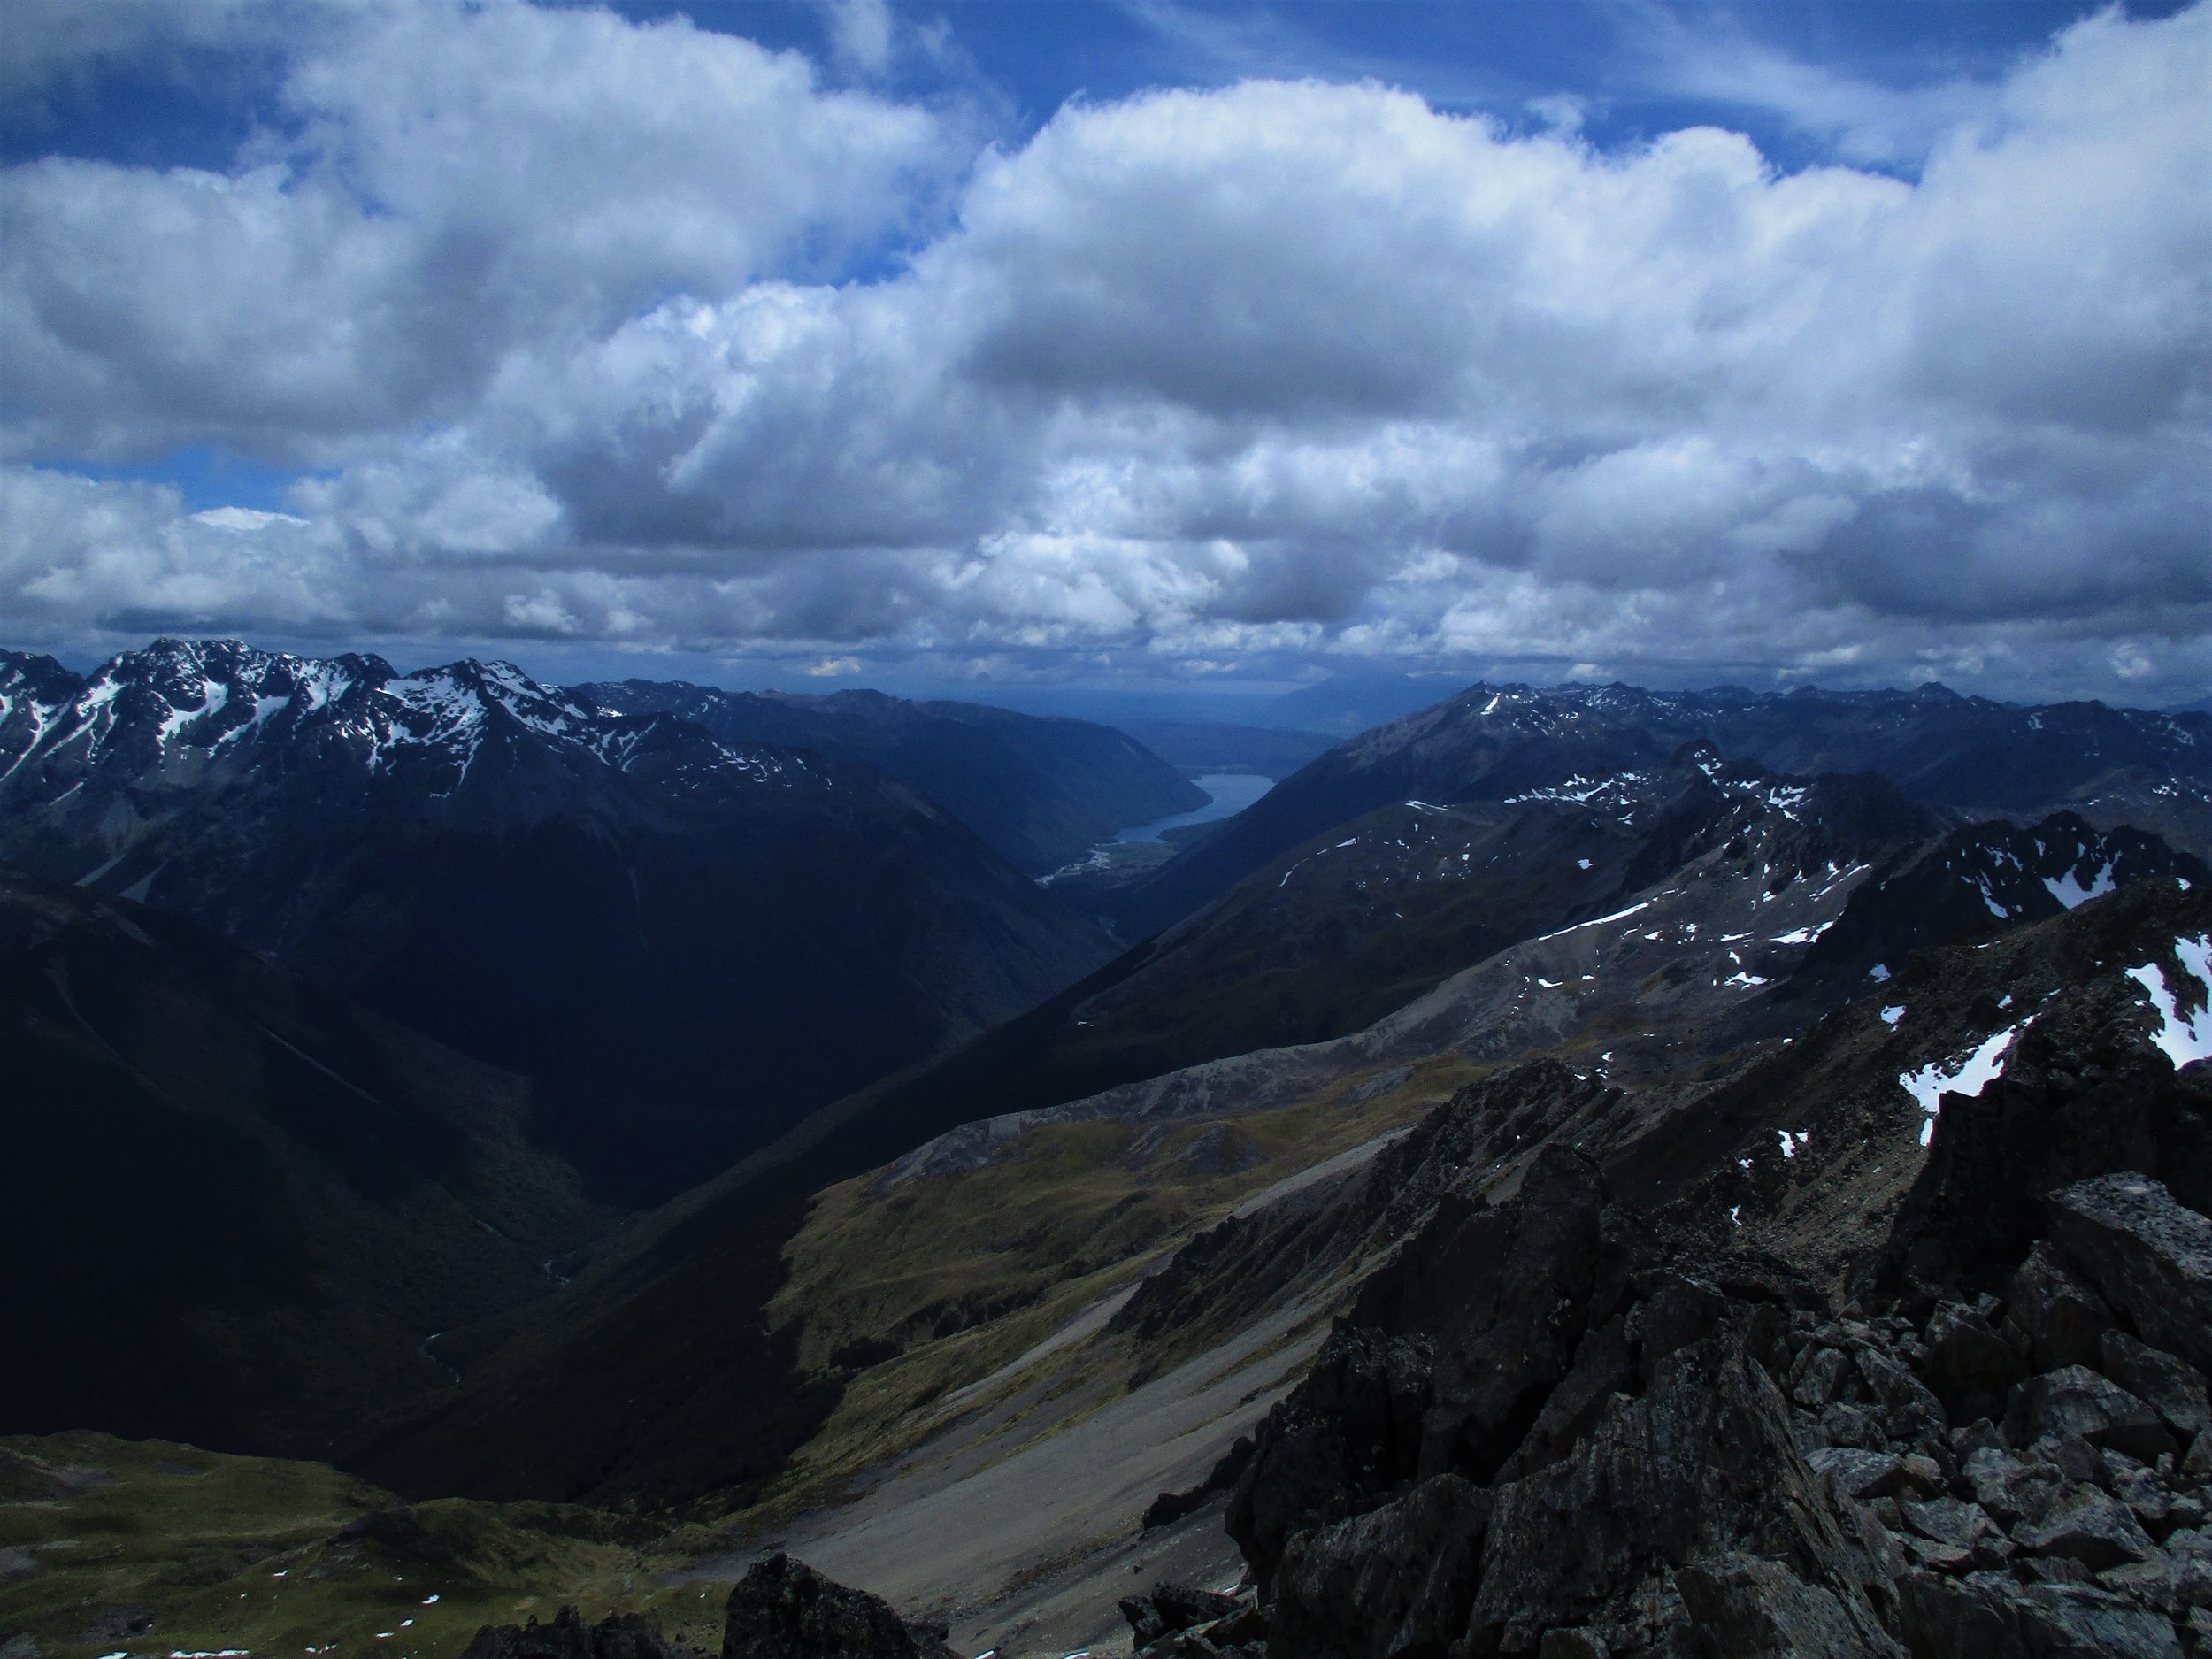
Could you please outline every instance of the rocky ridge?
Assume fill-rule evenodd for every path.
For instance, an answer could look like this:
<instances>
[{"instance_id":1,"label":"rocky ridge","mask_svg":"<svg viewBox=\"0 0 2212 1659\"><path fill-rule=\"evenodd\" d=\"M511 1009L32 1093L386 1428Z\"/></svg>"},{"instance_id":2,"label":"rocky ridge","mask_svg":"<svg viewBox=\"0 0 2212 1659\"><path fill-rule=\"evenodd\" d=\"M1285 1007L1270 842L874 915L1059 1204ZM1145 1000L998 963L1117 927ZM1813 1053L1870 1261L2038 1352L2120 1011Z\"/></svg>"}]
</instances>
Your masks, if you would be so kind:
<instances>
[{"instance_id":1,"label":"rocky ridge","mask_svg":"<svg viewBox=\"0 0 2212 1659\"><path fill-rule=\"evenodd\" d=\"M2185 1654L2212 1640L2212 1462L2203 1368L2212 1357L2212 1194L2204 1162L2212 1077L2169 1049L2212 1031L2212 980L2198 980L2171 1013L2132 988L2164 957L2161 984L2177 986L2212 916L2202 894L2145 893L2047 926L2106 964L2052 999L2005 1075L1943 1096L1924 1164L1892 1206L1886 1236L1845 1271L1782 1230L1741 1243L1741 1214L1712 1229L1701 1182L1634 1202L1614 1177L1635 1149L1603 1166L1565 1138L1545 1139L1513 1176L1470 1157L1515 1092L1568 1100L1556 1074L1504 1075L1450 1108L1379 1181L1415 1224L1372 1275L1302 1385L1266 1419L1237 1484L1227 1522L1254 1573L1269 1659L1494 1654ZM1248 1624L1235 1641L1185 1628L1142 1645L1145 1654L1253 1653ZM1895 1110L1908 1126L1916 1104L1897 1079ZM1808 1186L1837 1178L1834 1164L1801 1172Z\"/></svg>"}]
</instances>

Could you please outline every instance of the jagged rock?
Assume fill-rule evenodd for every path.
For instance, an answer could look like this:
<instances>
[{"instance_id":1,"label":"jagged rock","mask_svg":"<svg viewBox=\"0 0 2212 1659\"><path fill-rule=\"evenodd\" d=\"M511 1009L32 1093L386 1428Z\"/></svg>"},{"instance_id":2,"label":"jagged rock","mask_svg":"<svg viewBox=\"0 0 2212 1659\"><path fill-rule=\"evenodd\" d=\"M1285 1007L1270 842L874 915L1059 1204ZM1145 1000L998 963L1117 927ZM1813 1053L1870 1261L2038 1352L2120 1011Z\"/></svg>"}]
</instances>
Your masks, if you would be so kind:
<instances>
[{"instance_id":1,"label":"jagged rock","mask_svg":"<svg viewBox=\"0 0 2212 1659\"><path fill-rule=\"evenodd\" d=\"M657 1619L641 1615L612 1615L595 1624L587 1624L573 1606L564 1606L550 1624L541 1624L534 1616L525 1625L481 1625L464 1652L462 1659L674 1659L679 1651L664 1639Z\"/></svg>"},{"instance_id":2,"label":"jagged rock","mask_svg":"<svg viewBox=\"0 0 2212 1659\"><path fill-rule=\"evenodd\" d=\"M1901 1632L1914 1659L2180 1659L2181 1649L2169 1622L2157 1613L2093 1587L2049 1585L2021 1586L1994 1572L1977 1572L1957 1580L1924 1571L1911 1571L1900 1580Z\"/></svg>"},{"instance_id":3,"label":"jagged rock","mask_svg":"<svg viewBox=\"0 0 2212 1659\"><path fill-rule=\"evenodd\" d=\"M2111 1447L2146 1462L2180 1449L2155 1412L2141 1400L2085 1366L2072 1365L2029 1379L2015 1386L2005 1419L2006 1439L2016 1447L2026 1447L2045 1437L2075 1437L2093 1447Z\"/></svg>"},{"instance_id":4,"label":"jagged rock","mask_svg":"<svg viewBox=\"0 0 2212 1659\"><path fill-rule=\"evenodd\" d=\"M1718 1563L1737 1555L1781 1560L1805 1584L1827 1594L1867 1652L1891 1652L1875 1602L1887 1600L1886 1576L1853 1519L1840 1512L1794 1448L1784 1396L1763 1368L1747 1360L1735 1331L1723 1331L1667 1356L1643 1397L1615 1399L1572 1454L1525 1478L1496 1486L1468 1637L1471 1653L1525 1652L1547 1629L1591 1626L1637 1605L1655 1578L1695 1559Z\"/></svg>"},{"instance_id":5,"label":"jagged rock","mask_svg":"<svg viewBox=\"0 0 2212 1659\"><path fill-rule=\"evenodd\" d=\"M2038 1241L2014 1277L2009 1288L2009 1306L2029 1340L2032 1364L2039 1371L2097 1363L2101 1335L2114 1324L2112 1312L2094 1289L2071 1271L2047 1243Z\"/></svg>"},{"instance_id":6,"label":"jagged rock","mask_svg":"<svg viewBox=\"0 0 2212 1659\"><path fill-rule=\"evenodd\" d=\"M726 1609L722 1659L950 1659L941 1626L907 1625L881 1598L839 1584L787 1555L779 1553L754 1563L730 1594Z\"/></svg>"},{"instance_id":7,"label":"jagged rock","mask_svg":"<svg viewBox=\"0 0 2212 1659\"><path fill-rule=\"evenodd\" d=\"M1814 1471L1831 1479L1841 1494L1862 1502L1892 1496L1907 1489L1909 1479L1903 1458L1893 1452L1877 1452L1850 1448L1828 1448L1810 1454L1806 1460Z\"/></svg>"},{"instance_id":8,"label":"jagged rock","mask_svg":"<svg viewBox=\"0 0 2212 1659\"><path fill-rule=\"evenodd\" d=\"M2212 1425L2212 1404L2203 1376L2185 1362L2120 1330L2106 1332L2100 1346L2103 1371L2108 1378L2152 1407L2185 1442Z\"/></svg>"},{"instance_id":9,"label":"jagged rock","mask_svg":"<svg viewBox=\"0 0 2212 1659\"><path fill-rule=\"evenodd\" d=\"M1885 1429L1892 1440L1906 1442L1929 1450L1947 1449L1948 1421L1936 1396L1901 1363L1881 1349L1869 1346L1854 1354L1854 1364L1885 1414Z\"/></svg>"},{"instance_id":10,"label":"jagged rock","mask_svg":"<svg viewBox=\"0 0 2212 1659\"><path fill-rule=\"evenodd\" d=\"M1870 1634L1833 1593L1804 1582L1776 1562L1733 1554L1711 1563L1694 1563L1676 1571L1675 1584L1704 1650L1717 1659L1860 1659L1869 1655L1898 1653L1897 1645L1878 1631Z\"/></svg>"},{"instance_id":11,"label":"jagged rock","mask_svg":"<svg viewBox=\"0 0 2212 1659\"><path fill-rule=\"evenodd\" d=\"M1979 1504L1947 1496L1938 1496L1923 1502L1905 1501L1899 1505L1906 1525L1925 1539L1949 1546L1965 1553L1978 1566L1994 1567L2011 1553L2013 1545L2003 1531Z\"/></svg>"},{"instance_id":12,"label":"jagged rock","mask_svg":"<svg viewBox=\"0 0 2212 1659\"><path fill-rule=\"evenodd\" d=\"M2008 1526L2023 1520L2039 1519L2058 1503L2069 1482L2062 1471L2040 1456L2018 1457L1993 1448L1982 1448L1969 1457L1962 1471L1979 1506Z\"/></svg>"},{"instance_id":13,"label":"jagged rock","mask_svg":"<svg viewBox=\"0 0 2212 1659\"><path fill-rule=\"evenodd\" d=\"M1226 1617L1240 1609L1235 1596L1209 1591L1176 1580L1163 1580L1156 1583L1148 1598L1165 1632L1178 1632Z\"/></svg>"},{"instance_id":14,"label":"jagged rock","mask_svg":"<svg viewBox=\"0 0 2212 1659\"><path fill-rule=\"evenodd\" d=\"M2001 1328L1978 1309L1957 1302L1944 1302L1931 1316L1924 1337L1929 1352L1924 1369L1928 1385L1954 1420L2001 1417L2009 1388L2028 1372L2028 1358L2016 1338L2016 1327Z\"/></svg>"},{"instance_id":15,"label":"jagged rock","mask_svg":"<svg viewBox=\"0 0 2212 1659\"><path fill-rule=\"evenodd\" d=\"M1839 1392L1853 1370L1849 1354L1840 1348L1807 1346L1793 1367L1792 1400L1816 1412L1836 1402Z\"/></svg>"},{"instance_id":16,"label":"jagged rock","mask_svg":"<svg viewBox=\"0 0 2212 1659\"><path fill-rule=\"evenodd\" d=\"M1251 1436L1240 1435L1201 1483L1181 1491L1159 1493L1143 1514L1141 1525L1146 1531L1175 1523L1202 1508L1214 1494L1233 1490L1255 1447Z\"/></svg>"},{"instance_id":17,"label":"jagged rock","mask_svg":"<svg viewBox=\"0 0 2212 1659\"><path fill-rule=\"evenodd\" d=\"M1277 1575L1271 1627L1274 1648L1283 1653L1323 1652L1373 1659L1405 1653L1440 1650L1465 1628L1491 1497L1456 1474L1437 1475L1380 1509L1293 1538Z\"/></svg>"},{"instance_id":18,"label":"jagged rock","mask_svg":"<svg viewBox=\"0 0 2212 1659\"><path fill-rule=\"evenodd\" d=\"M2054 1237L2113 1305L2125 1312L2144 1340L2169 1349L2202 1370L2212 1369L2212 1220L2180 1204L2160 1181L2132 1172L2103 1176L2066 1187L2046 1199Z\"/></svg>"},{"instance_id":19,"label":"jagged rock","mask_svg":"<svg viewBox=\"0 0 2212 1659\"><path fill-rule=\"evenodd\" d=\"M2077 1484L2039 1520L2024 1522L2013 1530L2012 1538L2017 1548L2036 1555L2062 1556L2079 1561L2093 1571L2147 1558L2154 1548L2129 1509L2092 1486Z\"/></svg>"},{"instance_id":20,"label":"jagged rock","mask_svg":"<svg viewBox=\"0 0 2212 1659\"><path fill-rule=\"evenodd\" d=\"M1447 1210L1407 1248L1413 1259L1399 1263L1405 1279L1383 1293L1405 1313L1409 1302L1425 1304L1440 1340L1432 1402L1425 1418L1416 1477L1457 1471L1479 1480L1489 1479L1519 1444L1555 1384L1570 1370L1599 1267L1602 1198L1594 1164L1570 1148L1553 1146L1539 1155L1525 1176L1515 1203L1471 1212L1453 1226Z\"/></svg>"},{"instance_id":21,"label":"jagged rock","mask_svg":"<svg viewBox=\"0 0 2212 1659\"><path fill-rule=\"evenodd\" d=\"M1270 1581L1287 1539L1298 1530L1334 1521L1410 1473L1417 1460L1430 1392L1432 1356L1427 1340L1390 1336L1348 1326L1332 1334L1305 1380L1260 1425L1253 1450L1232 1496L1224 1524L1263 1584Z\"/></svg>"}]
</instances>

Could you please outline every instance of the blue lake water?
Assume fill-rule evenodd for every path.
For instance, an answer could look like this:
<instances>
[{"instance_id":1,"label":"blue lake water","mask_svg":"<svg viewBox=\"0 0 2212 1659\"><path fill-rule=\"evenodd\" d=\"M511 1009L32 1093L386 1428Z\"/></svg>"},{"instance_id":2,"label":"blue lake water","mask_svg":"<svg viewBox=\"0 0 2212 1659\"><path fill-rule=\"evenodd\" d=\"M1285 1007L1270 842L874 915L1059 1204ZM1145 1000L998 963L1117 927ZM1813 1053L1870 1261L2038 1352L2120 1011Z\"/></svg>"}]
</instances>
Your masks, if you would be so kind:
<instances>
[{"instance_id":1,"label":"blue lake water","mask_svg":"<svg viewBox=\"0 0 2212 1659\"><path fill-rule=\"evenodd\" d=\"M1202 807L1119 831L1114 839L1119 843L1159 841L1164 832L1178 827L1214 821L1237 814L1257 801L1271 788L1273 780L1261 774L1225 772L1203 774L1193 780L1212 798Z\"/></svg>"}]
</instances>

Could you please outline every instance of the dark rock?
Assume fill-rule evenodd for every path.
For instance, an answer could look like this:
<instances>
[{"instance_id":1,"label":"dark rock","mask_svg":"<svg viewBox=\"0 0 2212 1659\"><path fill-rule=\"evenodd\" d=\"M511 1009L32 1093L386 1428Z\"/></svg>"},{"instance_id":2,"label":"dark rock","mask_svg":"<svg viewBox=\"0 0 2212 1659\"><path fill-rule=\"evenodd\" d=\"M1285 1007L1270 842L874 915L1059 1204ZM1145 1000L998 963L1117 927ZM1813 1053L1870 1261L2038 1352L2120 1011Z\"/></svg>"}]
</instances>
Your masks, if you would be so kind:
<instances>
[{"instance_id":1,"label":"dark rock","mask_svg":"<svg viewBox=\"0 0 2212 1659\"><path fill-rule=\"evenodd\" d=\"M2212 1220L2177 1202L2162 1182L2139 1174L2120 1173L2079 1182L2047 1198L2054 1237L2113 1305L2126 1313L2142 1339L2178 1355L2201 1371L2212 1369Z\"/></svg>"},{"instance_id":2,"label":"dark rock","mask_svg":"<svg viewBox=\"0 0 2212 1659\"><path fill-rule=\"evenodd\" d=\"M1955 1421L2001 1417L2010 1388L2028 1372L2028 1358L2011 1327L2001 1329L1980 1310L1957 1302L1940 1303L1928 1323L1924 1338L1929 1351L1924 1371L1928 1384Z\"/></svg>"},{"instance_id":3,"label":"dark rock","mask_svg":"<svg viewBox=\"0 0 2212 1659\"><path fill-rule=\"evenodd\" d=\"M841 1585L787 1555L779 1553L756 1563L730 1594L726 1610L722 1659L936 1659L946 1651L941 1632L931 1626L909 1627L884 1601L872 1594Z\"/></svg>"},{"instance_id":4,"label":"dark rock","mask_svg":"<svg viewBox=\"0 0 2212 1659\"><path fill-rule=\"evenodd\" d=\"M1275 1580L1271 1629L1282 1652L1343 1654L1359 1659L1440 1650L1465 1628L1490 1505L1490 1495L1455 1474L1435 1476L1382 1508L1292 1538Z\"/></svg>"},{"instance_id":5,"label":"dark rock","mask_svg":"<svg viewBox=\"0 0 2212 1659\"><path fill-rule=\"evenodd\" d=\"M2011 1534L2017 1548L2036 1555L2065 1556L2080 1562L2093 1571L2145 1559L2152 1553L2153 1545L2128 1509L2093 1486L2077 1485L2039 1520L2021 1523Z\"/></svg>"},{"instance_id":6,"label":"dark rock","mask_svg":"<svg viewBox=\"0 0 2212 1659\"><path fill-rule=\"evenodd\" d=\"M550 1624L541 1624L534 1617L524 1625L480 1626L463 1655L463 1659L674 1659L680 1651L664 1639L657 1619L640 1615L612 1615L595 1624L586 1623L573 1606L564 1606Z\"/></svg>"},{"instance_id":7,"label":"dark rock","mask_svg":"<svg viewBox=\"0 0 2212 1659\"><path fill-rule=\"evenodd\" d=\"M1239 1610L1240 1605L1234 1596L1211 1592L1176 1580L1159 1580L1148 1598L1156 1610L1164 1630L1171 1633L1228 1617Z\"/></svg>"},{"instance_id":8,"label":"dark rock","mask_svg":"<svg viewBox=\"0 0 2212 1659\"><path fill-rule=\"evenodd\" d=\"M1518 1480L1497 1486L1467 1638L1473 1653L1526 1651L1548 1629L1595 1626L1617 1618L1679 1619L1650 1588L1682 1564L1755 1555L1786 1562L1795 1578L1827 1595L1868 1652L1889 1652L1877 1602L1887 1601L1886 1568L1853 1517L1840 1511L1794 1448L1785 1400L1770 1377L1725 1330L1667 1356L1641 1398L1616 1397L1572 1454ZM1716 1596L1735 1579L1715 1580Z\"/></svg>"},{"instance_id":9,"label":"dark rock","mask_svg":"<svg viewBox=\"0 0 2212 1659\"><path fill-rule=\"evenodd\" d=\"M1921 1537L1965 1551L1978 1567L1994 1567L2012 1552L2012 1544L2000 1526L1978 1504L1950 1497L1934 1497L1923 1502L1903 1501L1899 1507L1905 1524Z\"/></svg>"},{"instance_id":10,"label":"dark rock","mask_svg":"<svg viewBox=\"0 0 2212 1659\"><path fill-rule=\"evenodd\" d=\"M2147 1462L2179 1448L2172 1435L2149 1405L2096 1372L2077 1364L2028 1379L2014 1387L2005 1420L2006 1437L2015 1447L2024 1447L2046 1436L2078 1438L2093 1447L2111 1447Z\"/></svg>"},{"instance_id":11,"label":"dark rock","mask_svg":"<svg viewBox=\"0 0 2212 1659\"><path fill-rule=\"evenodd\" d=\"M1146 1531L1171 1524L1196 1511L1217 1493L1233 1490L1255 1448L1250 1435L1239 1436L1210 1471L1204 1480L1184 1491L1159 1494L1145 1511L1141 1524Z\"/></svg>"},{"instance_id":12,"label":"dark rock","mask_svg":"<svg viewBox=\"0 0 2212 1659\"><path fill-rule=\"evenodd\" d=\"M1877 1452L1848 1448L1830 1448L1811 1454L1806 1461L1815 1472L1829 1478L1844 1495L1863 1502L1894 1494L1906 1489L1909 1480L1902 1458L1892 1452Z\"/></svg>"},{"instance_id":13,"label":"dark rock","mask_svg":"<svg viewBox=\"0 0 2212 1659\"><path fill-rule=\"evenodd\" d=\"M2045 1459L2033 1456L2019 1457L1986 1448L1970 1455L1962 1471L1979 1506L2008 1527L2020 1521L2039 1519L2058 1503L2069 1483L2063 1473Z\"/></svg>"},{"instance_id":14,"label":"dark rock","mask_svg":"<svg viewBox=\"0 0 2212 1659\"><path fill-rule=\"evenodd\" d=\"M1866 1655L1899 1653L1898 1645L1879 1630L1870 1632L1834 1593L1803 1581L1780 1563L1754 1556L1731 1555L1715 1562L1696 1562L1676 1571L1675 1584L1704 1651L1719 1659L1860 1659Z\"/></svg>"},{"instance_id":15,"label":"dark rock","mask_svg":"<svg viewBox=\"0 0 2212 1659\"><path fill-rule=\"evenodd\" d=\"M1840 1348L1808 1347L1800 1356L1793 1371L1792 1398L1798 1403L1816 1412L1836 1402L1839 1391L1852 1371L1849 1353Z\"/></svg>"},{"instance_id":16,"label":"dark rock","mask_svg":"<svg viewBox=\"0 0 2212 1659\"><path fill-rule=\"evenodd\" d=\"M1861 1348L1854 1356L1854 1364L1885 1415L1885 1427L1892 1441L1903 1441L1932 1451L1947 1448L1948 1421L1936 1396L1899 1361L1878 1348Z\"/></svg>"},{"instance_id":17,"label":"dark rock","mask_svg":"<svg viewBox=\"0 0 2212 1659\"><path fill-rule=\"evenodd\" d=\"M2203 1376L2185 1362L2116 1329L2104 1333L2101 1348L2103 1373L2118 1386L2148 1403L2185 1442L2212 1425L2212 1404Z\"/></svg>"},{"instance_id":18,"label":"dark rock","mask_svg":"<svg viewBox=\"0 0 2212 1659\"><path fill-rule=\"evenodd\" d=\"M2047 1243L2038 1242L2014 1277L2009 1292L2009 1305L2030 1342L2032 1364L2039 1371L2098 1363L2100 1337L2115 1323L2109 1308L2093 1288L2070 1269Z\"/></svg>"},{"instance_id":19,"label":"dark rock","mask_svg":"<svg viewBox=\"0 0 2212 1659\"><path fill-rule=\"evenodd\" d=\"M1410 1476L1417 1457L1430 1391L1432 1353L1427 1341L1348 1327L1332 1334L1304 1382L1262 1423L1255 1436L1255 1448L1231 1499L1224 1525L1263 1585L1270 1583L1286 1540L1295 1532L1331 1522L1370 1504L1396 1482Z\"/></svg>"},{"instance_id":20,"label":"dark rock","mask_svg":"<svg viewBox=\"0 0 2212 1659\"><path fill-rule=\"evenodd\" d=\"M1901 1579L1901 1630L1914 1659L2180 1659L2181 1649L2165 1617L2094 1587L2045 1585L2020 1586L1993 1573L1974 1573L1959 1581L1916 1571Z\"/></svg>"}]
</instances>

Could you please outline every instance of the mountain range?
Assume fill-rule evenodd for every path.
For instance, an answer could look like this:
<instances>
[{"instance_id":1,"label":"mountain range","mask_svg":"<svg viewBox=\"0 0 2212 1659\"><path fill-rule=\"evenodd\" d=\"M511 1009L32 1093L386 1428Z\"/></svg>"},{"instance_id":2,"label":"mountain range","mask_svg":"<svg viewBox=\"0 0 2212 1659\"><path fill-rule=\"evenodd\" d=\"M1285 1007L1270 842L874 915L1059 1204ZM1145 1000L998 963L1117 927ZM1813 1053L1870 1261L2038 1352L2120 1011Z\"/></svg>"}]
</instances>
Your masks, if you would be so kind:
<instances>
[{"instance_id":1,"label":"mountain range","mask_svg":"<svg viewBox=\"0 0 2212 1659\"><path fill-rule=\"evenodd\" d=\"M12 1382L0 1428L106 1427L338 1463L363 1521L236 1549L211 1599L132 1580L175 1651L281 1645L310 1632L254 1610L285 1572L427 1581L490 1621L472 1651L520 1655L557 1640L656 1659L641 1624L501 1626L537 1594L649 1612L700 1641L706 1586L731 1581L725 1653L1371 1658L1456 1654L2187 1654L2212 1637L2212 1247L2205 1056L2212 1056L2211 722L2080 704L2022 710L1950 695L1479 687L1334 747L1110 897L1121 951L1028 878L1087 824L1060 803L1030 820L981 786L952 807L887 771L1004 756L1104 801L1160 776L1116 742L865 698L750 699L687 687L544 687L496 664L426 672L165 644L86 678L19 657L0 680L0 965L42 1190L9 1224L46 1293L10 1306L0 1343L66 1358ZM158 1477L97 1437L43 1434L4 1448L42 1497L7 1540L0 1629L82 1659L118 1649L70 1541ZM204 1532L213 1511L161 1485L162 1536ZM649 1176L608 1182L622 1144L652 1148ZM525 987L533 1024L489 999L483 980ZM757 1081L779 1043L803 1082ZM709 940L742 916L758 954ZM595 1543L559 1566L546 1529ZM1032 837L1018 868L985 832Z\"/></svg>"},{"instance_id":2,"label":"mountain range","mask_svg":"<svg viewBox=\"0 0 2212 1659\"><path fill-rule=\"evenodd\" d=\"M625 715L671 714L693 721L727 746L773 745L862 764L915 785L1021 872L1039 877L1075 861L1122 828L1200 807L1208 797L1171 765L1121 731L1085 721L1025 715L975 703L910 701L862 689L817 696L724 691L695 685L634 680L577 685L571 695L594 706Z\"/></svg>"},{"instance_id":3,"label":"mountain range","mask_svg":"<svg viewBox=\"0 0 2212 1659\"><path fill-rule=\"evenodd\" d=\"M1912 800L1963 820L2002 816L2021 820L2070 809L2099 826L2128 822L2201 854L2212 852L2212 717L2110 709L2095 702L2027 707L1961 696L1934 684L1913 691L1756 693L1724 687L1703 693L1659 694L1623 686L1475 686L1431 707L1371 730L1318 757L1218 833L1186 850L1113 901L1123 936L1144 938L1217 898L1255 869L1309 838L1391 802L1417 799L1444 804L1505 800L1538 787L1595 786L1622 771L1657 765L1685 743L1705 740L1725 757L1795 774L1879 772Z\"/></svg>"},{"instance_id":4,"label":"mountain range","mask_svg":"<svg viewBox=\"0 0 2212 1659\"><path fill-rule=\"evenodd\" d=\"M606 1193L629 1200L666 1195L774 1136L807 1110L1023 1010L1105 959L1107 942L911 786L864 766L768 743L732 746L672 714L612 714L503 664L468 662L403 676L374 657L312 659L168 640L79 678L47 658L0 659L0 858L42 878L119 894L188 918L273 963L488 1062L537 1079L544 1133Z\"/></svg>"}]
</instances>

